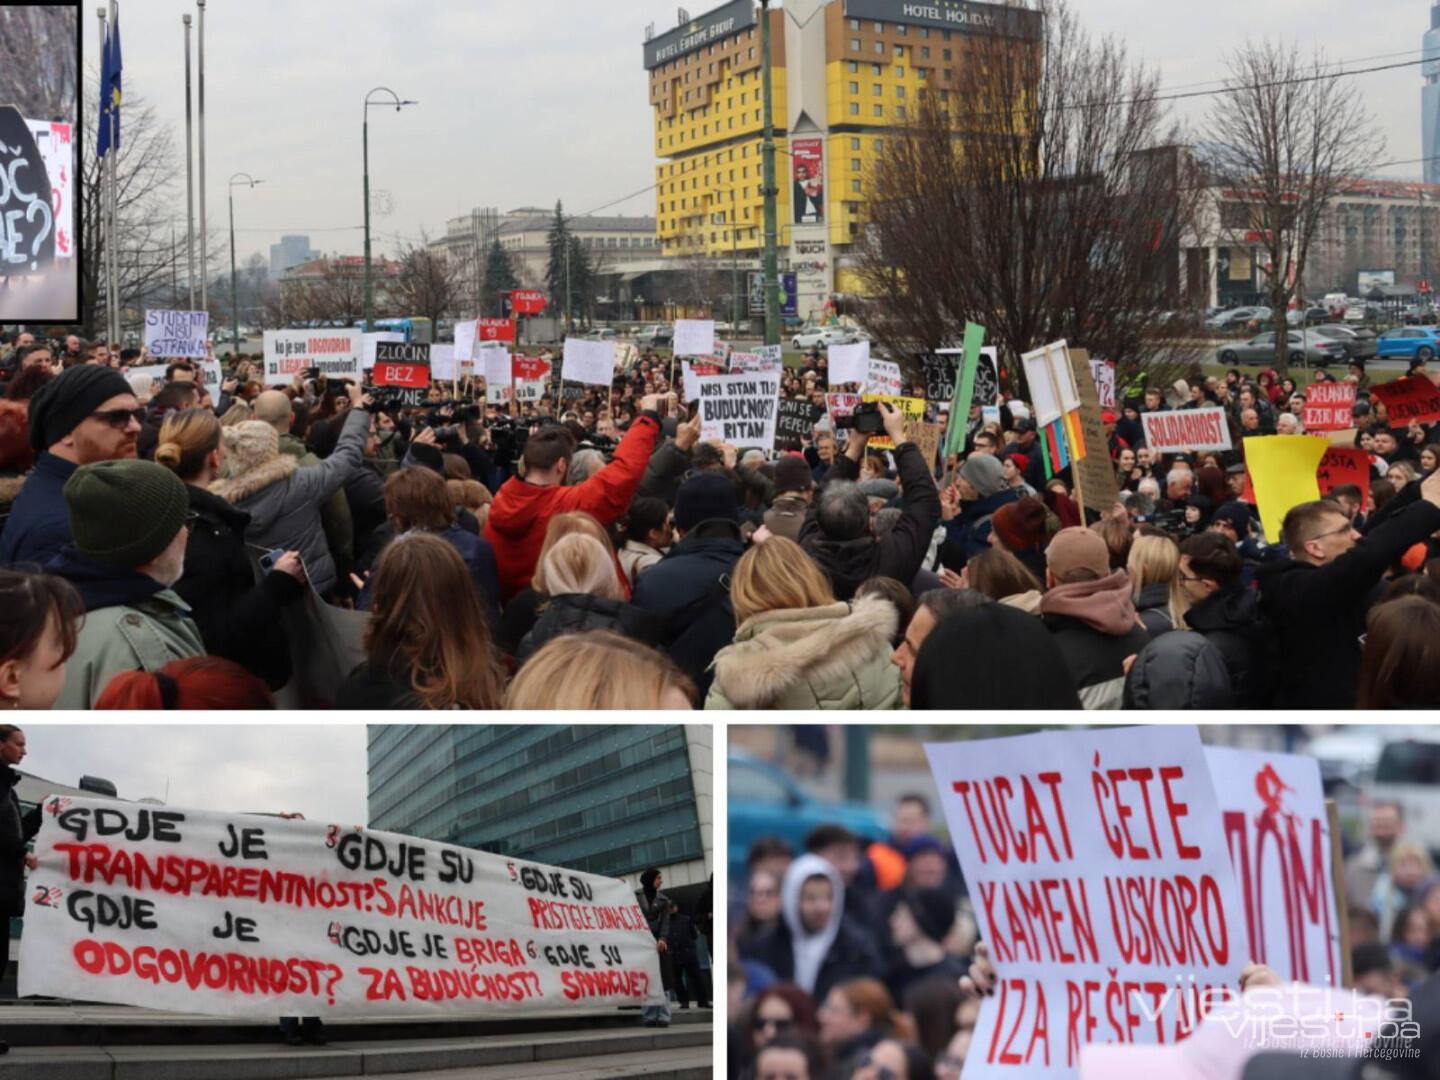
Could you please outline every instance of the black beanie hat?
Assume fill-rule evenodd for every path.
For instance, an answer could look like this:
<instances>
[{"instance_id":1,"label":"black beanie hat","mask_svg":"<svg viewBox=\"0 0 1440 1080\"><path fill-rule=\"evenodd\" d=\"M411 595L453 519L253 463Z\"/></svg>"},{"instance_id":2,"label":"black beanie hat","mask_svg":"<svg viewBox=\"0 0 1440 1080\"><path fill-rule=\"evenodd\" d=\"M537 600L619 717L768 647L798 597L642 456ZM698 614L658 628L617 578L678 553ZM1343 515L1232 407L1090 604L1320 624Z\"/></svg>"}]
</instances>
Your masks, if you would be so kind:
<instances>
[{"instance_id":1,"label":"black beanie hat","mask_svg":"<svg viewBox=\"0 0 1440 1080\"><path fill-rule=\"evenodd\" d=\"M115 370L101 365L85 364L69 368L42 386L30 400L28 412L30 445L36 453L40 453L67 436L107 400L122 395L133 395L132 386Z\"/></svg>"},{"instance_id":2,"label":"black beanie hat","mask_svg":"<svg viewBox=\"0 0 1440 1080\"><path fill-rule=\"evenodd\" d=\"M739 522L738 502L734 483L727 474L719 472L702 472L686 481L679 490L674 509L674 524L679 529L688 531L703 521L721 519Z\"/></svg>"},{"instance_id":3,"label":"black beanie hat","mask_svg":"<svg viewBox=\"0 0 1440 1080\"><path fill-rule=\"evenodd\" d=\"M953 927L956 917L956 905L950 895L942 889L907 887L902 892L902 898L922 932L933 941L943 942Z\"/></svg>"}]
</instances>

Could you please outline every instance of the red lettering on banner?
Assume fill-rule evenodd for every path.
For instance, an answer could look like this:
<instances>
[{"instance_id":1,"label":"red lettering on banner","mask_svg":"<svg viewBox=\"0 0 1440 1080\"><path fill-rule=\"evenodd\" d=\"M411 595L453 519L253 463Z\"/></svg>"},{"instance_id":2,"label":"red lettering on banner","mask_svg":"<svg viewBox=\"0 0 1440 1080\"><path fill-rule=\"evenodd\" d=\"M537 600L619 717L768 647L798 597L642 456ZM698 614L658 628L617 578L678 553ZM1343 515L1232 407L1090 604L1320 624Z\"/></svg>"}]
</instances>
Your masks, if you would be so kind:
<instances>
[{"instance_id":1,"label":"red lettering on banner","mask_svg":"<svg viewBox=\"0 0 1440 1080\"><path fill-rule=\"evenodd\" d=\"M280 959L229 953L192 952L184 948L141 946L131 949L114 942L83 939L73 945L72 956L78 966L90 976L131 977L155 984L184 984L191 990L207 989L253 996L284 996L325 997L330 1005L335 1003L334 992L343 975L341 967L331 963L295 957Z\"/></svg>"},{"instance_id":2,"label":"red lettering on banner","mask_svg":"<svg viewBox=\"0 0 1440 1080\"><path fill-rule=\"evenodd\" d=\"M1386 406L1390 425L1396 428L1413 420L1424 423L1440 420L1440 390L1428 378L1412 376L1372 387L1371 394Z\"/></svg>"},{"instance_id":3,"label":"red lettering on banner","mask_svg":"<svg viewBox=\"0 0 1440 1080\"><path fill-rule=\"evenodd\" d=\"M540 929L555 930L596 931L649 929L638 908L606 905L589 905L547 900L531 896L527 898L533 926Z\"/></svg>"},{"instance_id":4,"label":"red lettering on banner","mask_svg":"<svg viewBox=\"0 0 1440 1080\"><path fill-rule=\"evenodd\" d=\"M499 974L457 969L432 970L408 966L405 970L413 1000L438 1001L473 999L491 1001L522 1001L543 996L539 978L534 972L528 971Z\"/></svg>"},{"instance_id":5,"label":"red lettering on banner","mask_svg":"<svg viewBox=\"0 0 1440 1080\"><path fill-rule=\"evenodd\" d=\"M427 389L430 384L431 369L429 365L419 364L411 364L377 363L374 369L374 385L378 387L393 387Z\"/></svg>"},{"instance_id":6,"label":"red lettering on banner","mask_svg":"<svg viewBox=\"0 0 1440 1080\"><path fill-rule=\"evenodd\" d=\"M1022 774L1019 779L1024 819L1023 829L1016 829L1011 813L1011 803L1015 794L1015 786L1009 778L1002 776L980 781L957 781L952 784L953 790L962 797L981 862L988 862L987 851L975 819L975 808L978 807L991 853L1003 864L1008 864L1013 849L1015 861L1021 863L1038 863L1041 843L1054 863L1061 859L1042 801L1030 776ZM1062 776L1056 771L1037 775L1039 783L1049 789L1050 799L1065 858L1073 858L1068 826L1059 793Z\"/></svg>"},{"instance_id":7,"label":"red lettering on banner","mask_svg":"<svg viewBox=\"0 0 1440 1080\"><path fill-rule=\"evenodd\" d=\"M648 974L642 971L589 971L577 969L561 969L559 973L565 999L572 1001L587 998L600 998L615 997L642 1000L647 996L650 984Z\"/></svg>"}]
</instances>

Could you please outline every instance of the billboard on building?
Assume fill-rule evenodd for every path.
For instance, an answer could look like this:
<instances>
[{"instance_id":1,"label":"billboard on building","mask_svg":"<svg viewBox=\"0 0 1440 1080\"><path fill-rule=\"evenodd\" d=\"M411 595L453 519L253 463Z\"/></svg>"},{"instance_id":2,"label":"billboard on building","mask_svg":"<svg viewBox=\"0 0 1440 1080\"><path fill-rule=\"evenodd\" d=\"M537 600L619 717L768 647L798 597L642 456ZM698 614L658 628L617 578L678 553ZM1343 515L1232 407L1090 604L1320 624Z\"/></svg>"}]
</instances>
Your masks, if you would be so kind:
<instances>
[{"instance_id":1,"label":"billboard on building","mask_svg":"<svg viewBox=\"0 0 1440 1080\"><path fill-rule=\"evenodd\" d=\"M781 316L796 317L798 312L797 277L795 273L781 273L779 279ZM751 316L761 316L765 315L764 276L763 272L751 272L749 276L749 307Z\"/></svg>"},{"instance_id":2,"label":"billboard on building","mask_svg":"<svg viewBox=\"0 0 1440 1080\"><path fill-rule=\"evenodd\" d=\"M1396 281L1396 275L1394 270L1362 270L1357 273L1358 285L1358 296L1365 299L1373 289L1395 286Z\"/></svg>"},{"instance_id":3,"label":"billboard on building","mask_svg":"<svg viewBox=\"0 0 1440 1080\"><path fill-rule=\"evenodd\" d=\"M847 17L891 23L931 27L968 33L992 33L1020 37L1039 37L1043 17L1039 12L989 3L970 2L966 0L931 0L927 3L910 0L845 0L845 13Z\"/></svg>"},{"instance_id":4,"label":"billboard on building","mask_svg":"<svg viewBox=\"0 0 1440 1080\"><path fill-rule=\"evenodd\" d=\"M790 143L792 164L794 223L798 225L813 224L823 224L825 220L824 143L821 138L795 138Z\"/></svg>"},{"instance_id":5,"label":"billboard on building","mask_svg":"<svg viewBox=\"0 0 1440 1080\"><path fill-rule=\"evenodd\" d=\"M738 32L754 27L757 23L756 10L753 0L734 0L734 1L690 21L645 43L644 48L644 68L651 70L673 61Z\"/></svg>"}]
</instances>

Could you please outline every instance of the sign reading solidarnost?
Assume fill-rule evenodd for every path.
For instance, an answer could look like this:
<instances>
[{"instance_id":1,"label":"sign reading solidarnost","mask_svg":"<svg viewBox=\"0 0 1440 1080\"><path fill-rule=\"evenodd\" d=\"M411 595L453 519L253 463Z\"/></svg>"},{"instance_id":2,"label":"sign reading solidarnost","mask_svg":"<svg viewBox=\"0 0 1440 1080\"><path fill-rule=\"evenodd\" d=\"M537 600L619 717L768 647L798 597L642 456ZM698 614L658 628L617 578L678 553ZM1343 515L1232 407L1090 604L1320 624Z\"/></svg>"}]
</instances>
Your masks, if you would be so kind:
<instances>
[{"instance_id":1,"label":"sign reading solidarnost","mask_svg":"<svg viewBox=\"0 0 1440 1080\"><path fill-rule=\"evenodd\" d=\"M412 389L428 389L431 380L430 349L429 344L395 342L383 342L376 345L376 363L373 373L373 384L378 387L396 387Z\"/></svg>"},{"instance_id":2,"label":"sign reading solidarnost","mask_svg":"<svg viewBox=\"0 0 1440 1080\"><path fill-rule=\"evenodd\" d=\"M1251 961L1272 967L1282 980L1339 988L1342 984L1341 931L1331 868L1331 837L1319 765L1314 758L1210 746L1205 747L1241 900Z\"/></svg>"},{"instance_id":3,"label":"sign reading solidarnost","mask_svg":"<svg viewBox=\"0 0 1440 1080\"><path fill-rule=\"evenodd\" d=\"M1426 377L1411 376L1388 383L1376 385L1371 388L1371 394L1386 406L1389 422L1392 427L1399 427L1413 420L1423 423L1429 423L1440 419L1440 389Z\"/></svg>"},{"instance_id":4,"label":"sign reading solidarnost","mask_svg":"<svg viewBox=\"0 0 1440 1080\"><path fill-rule=\"evenodd\" d=\"M517 315L531 315L543 313L548 301L544 293L536 290L517 290L512 291L511 298L511 311Z\"/></svg>"},{"instance_id":5,"label":"sign reading solidarnost","mask_svg":"<svg viewBox=\"0 0 1440 1080\"><path fill-rule=\"evenodd\" d=\"M13 106L0 106L0 274L21 275L49 268L56 254L55 216L49 173L29 124Z\"/></svg>"},{"instance_id":6,"label":"sign reading solidarnost","mask_svg":"<svg viewBox=\"0 0 1440 1080\"><path fill-rule=\"evenodd\" d=\"M677 320L674 325L673 346L673 355L681 357L693 357L709 355L715 351L715 324L713 320Z\"/></svg>"},{"instance_id":7,"label":"sign reading solidarnost","mask_svg":"<svg viewBox=\"0 0 1440 1080\"><path fill-rule=\"evenodd\" d=\"M865 389L869 393L897 397L902 394L903 388L901 371L897 363L872 358L869 362Z\"/></svg>"},{"instance_id":8,"label":"sign reading solidarnost","mask_svg":"<svg viewBox=\"0 0 1440 1080\"><path fill-rule=\"evenodd\" d=\"M50 795L35 846L40 867L29 876L20 992L226 1016L309 1015L331 1017L507 1015L598 1005L640 1005L661 990L655 942L633 895L622 882L401 835L349 826Z\"/></svg>"},{"instance_id":9,"label":"sign reading solidarnost","mask_svg":"<svg viewBox=\"0 0 1440 1080\"><path fill-rule=\"evenodd\" d=\"M360 329L347 330L290 330L268 331L264 333L265 376L267 383L286 381L310 368L318 368L321 374L330 378L360 378L364 334Z\"/></svg>"},{"instance_id":10,"label":"sign reading solidarnost","mask_svg":"<svg viewBox=\"0 0 1440 1080\"><path fill-rule=\"evenodd\" d=\"M830 386L853 383L865 386L870 374L870 342L862 341L857 343L842 345L838 344L830 346L827 356L828 364L827 369Z\"/></svg>"},{"instance_id":11,"label":"sign reading solidarnost","mask_svg":"<svg viewBox=\"0 0 1440 1080\"><path fill-rule=\"evenodd\" d=\"M780 399L776 427L775 448L781 450L788 449L787 444L809 440L813 435L813 428L826 410L805 400Z\"/></svg>"},{"instance_id":12,"label":"sign reading solidarnost","mask_svg":"<svg viewBox=\"0 0 1440 1080\"><path fill-rule=\"evenodd\" d=\"M205 357L208 332L208 311L146 311L144 342L152 356L164 358L190 358L201 359Z\"/></svg>"},{"instance_id":13,"label":"sign reading solidarnost","mask_svg":"<svg viewBox=\"0 0 1440 1080\"><path fill-rule=\"evenodd\" d=\"M1349 429L1353 423L1352 411L1356 401L1357 387L1352 382L1315 382L1305 391L1305 404L1302 411L1301 423L1307 432L1322 432Z\"/></svg>"},{"instance_id":14,"label":"sign reading solidarnost","mask_svg":"<svg viewBox=\"0 0 1440 1080\"><path fill-rule=\"evenodd\" d=\"M1171 1044L1189 1035L1211 1007L1235 992L1248 957L1242 909L1205 753L1194 726L1054 732L953 744L927 744L926 749L981 932L997 972L994 994L983 999L963 1077L1076 1077L1082 1044Z\"/></svg>"},{"instance_id":15,"label":"sign reading solidarnost","mask_svg":"<svg viewBox=\"0 0 1440 1080\"><path fill-rule=\"evenodd\" d=\"M615 365L615 348L613 343L572 338L566 338L564 345L562 375L565 380L591 385L610 386L614 377Z\"/></svg>"},{"instance_id":16,"label":"sign reading solidarnost","mask_svg":"<svg viewBox=\"0 0 1440 1080\"><path fill-rule=\"evenodd\" d=\"M768 448L774 445L778 411L780 376L774 373L754 373L738 375L720 375L698 379L698 398L702 420L702 439L720 439L724 443L738 446Z\"/></svg>"},{"instance_id":17,"label":"sign reading solidarnost","mask_svg":"<svg viewBox=\"0 0 1440 1080\"><path fill-rule=\"evenodd\" d=\"M513 319L490 318L480 318L477 327L479 340L483 342L514 342L516 338L516 327Z\"/></svg>"},{"instance_id":18,"label":"sign reading solidarnost","mask_svg":"<svg viewBox=\"0 0 1440 1080\"><path fill-rule=\"evenodd\" d=\"M1187 451L1215 451L1230 450L1233 446L1224 408L1214 407L1147 413L1141 415L1147 446L1154 451L1168 453Z\"/></svg>"}]
</instances>

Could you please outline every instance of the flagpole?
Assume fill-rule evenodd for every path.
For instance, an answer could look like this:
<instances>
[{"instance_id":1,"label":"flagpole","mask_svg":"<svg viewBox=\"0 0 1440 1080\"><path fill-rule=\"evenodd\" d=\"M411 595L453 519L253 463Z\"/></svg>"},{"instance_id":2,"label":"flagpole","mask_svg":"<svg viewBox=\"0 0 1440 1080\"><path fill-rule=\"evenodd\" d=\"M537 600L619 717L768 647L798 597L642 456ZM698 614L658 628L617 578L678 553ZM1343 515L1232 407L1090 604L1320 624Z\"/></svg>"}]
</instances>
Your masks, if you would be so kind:
<instances>
[{"instance_id":1,"label":"flagpole","mask_svg":"<svg viewBox=\"0 0 1440 1080\"><path fill-rule=\"evenodd\" d=\"M102 158L99 163L99 180L98 205L100 209L97 220L100 243L105 254L102 262L105 274L106 337L109 338L111 307L109 292L111 277L109 268L110 248L110 236L108 224L108 198L106 193L105 174L109 163ZM99 91L102 107L97 119L97 146L101 127L108 122L108 111L103 104L109 100L107 83L108 69L108 44L106 27L108 10L102 6L97 8L100 39L101 74ZM97 288L96 302L100 299Z\"/></svg>"},{"instance_id":2,"label":"flagpole","mask_svg":"<svg viewBox=\"0 0 1440 1080\"><path fill-rule=\"evenodd\" d=\"M208 311L208 251L207 244L205 146L205 95L204 20L206 0L196 0L199 11L198 28L198 51L199 185L200 250L201 286L201 310Z\"/></svg>"},{"instance_id":3,"label":"flagpole","mask_svg":"<svg viewBox=\"0 0 1440 1080\"><path fill-rule=\"evenodd\" d=\"M195 310L195 274L194 247L195 231L194 208L194 156L192 135L191 42L191 15L187 13L182 15L185 43L185 70L187 169L187 222L188 310Z\"/></svg>"}]
</instances>

